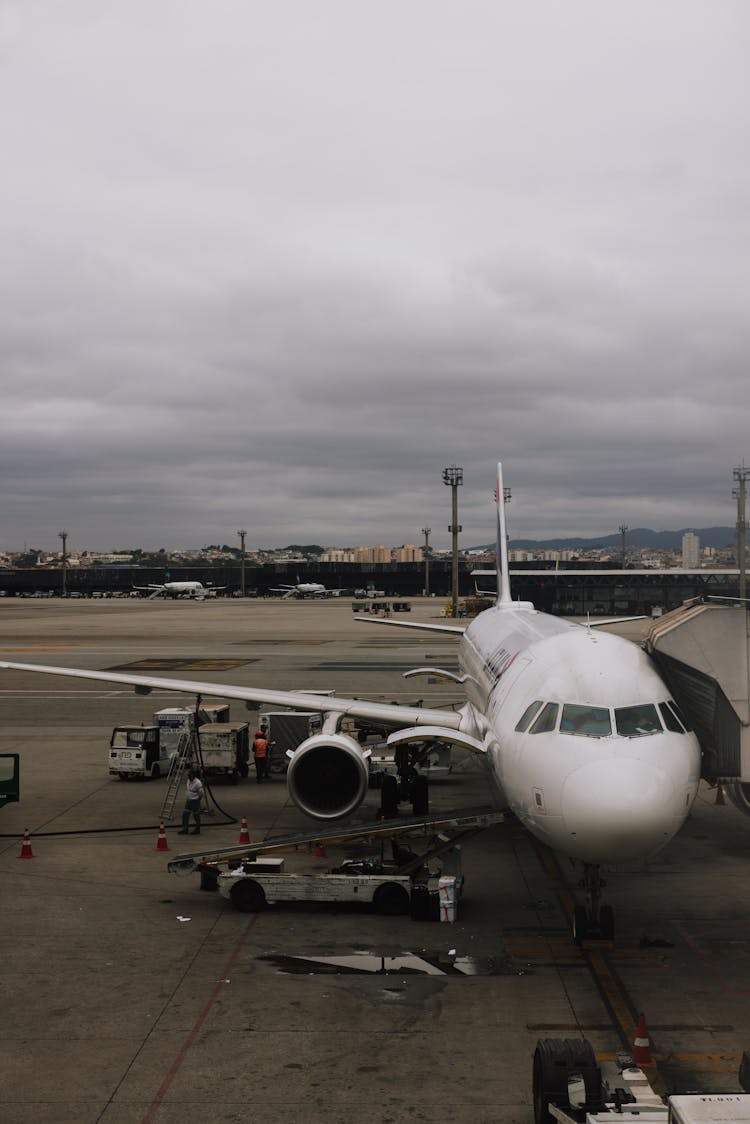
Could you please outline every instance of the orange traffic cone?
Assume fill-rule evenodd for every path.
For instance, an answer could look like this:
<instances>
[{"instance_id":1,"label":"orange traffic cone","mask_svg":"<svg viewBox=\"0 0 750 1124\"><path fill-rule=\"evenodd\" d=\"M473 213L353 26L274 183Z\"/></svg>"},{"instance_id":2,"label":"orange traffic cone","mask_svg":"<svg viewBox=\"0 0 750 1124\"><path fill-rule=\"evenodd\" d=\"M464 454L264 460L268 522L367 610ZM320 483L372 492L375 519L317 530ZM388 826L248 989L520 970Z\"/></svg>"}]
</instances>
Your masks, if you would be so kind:
<instances>
[{"instance_id":1,"label":"orange traffic cone","mask_svg":"<svg viewBox=\"0 0 750 1124\"><path fill-rule=\"evenodd\" d=\"M642 1069L655 1067L655 1062L652 1055L651 1050L649 1033L646 1024L645 1015L641 1012L639 1019L633 1046L632 1056L637 1067Z\"/></svg>"},{"instance_id":2,"label":"orange traffic cone","mask_svg":"<svg viewBox=\"0 0 750 1124\"><path fill-rule=\"evenodd\" d=\"M715 805L725 805L725 800L723 788L721 782L717 782L716 790L716 794Z\"/></svg>"},{"instance_id":3,"label":"orange traffic cone","mask_svg":"<svg viewBox=\"0 0 750 1124\"><path fill-rule=\"evenodd\" d=\"M314 856L316 858L326 858L327 856L325 847L322 843L318 842L315 847Z\"/></svg>"},{"instance_id":4,"label":"orange traffic cone","mask_svg":"<svg viewBox=\"0 0 750 1124\"><path fill-rule=\"evenodd\" d=\"M26 859L35 857L32 848L28 829L25 829L22 845L22 849L20 853L17 857Z\"/></svg>"},{"instance_id":5,"label":"orange traffic cone","mask_svg":"<svg viewBox=\"0 0 750 1124\"><path fill-rule=\"evenodd\" d=\"M156 851L169 851L169 849L165 828L163 822L160 825L157 841L155 848Z\"/></svg>"},{"instance_id":6,"label":"orange traffic cone","mask_svg":"<svg viewBox=\"0 0 750 1124\"><path fill-rule=\"evenodd\" d=\"M251 841L246 817L242 816L241 825L238 841L239 844L243 844L250 843Z\"/></svg>"}]
</instances>

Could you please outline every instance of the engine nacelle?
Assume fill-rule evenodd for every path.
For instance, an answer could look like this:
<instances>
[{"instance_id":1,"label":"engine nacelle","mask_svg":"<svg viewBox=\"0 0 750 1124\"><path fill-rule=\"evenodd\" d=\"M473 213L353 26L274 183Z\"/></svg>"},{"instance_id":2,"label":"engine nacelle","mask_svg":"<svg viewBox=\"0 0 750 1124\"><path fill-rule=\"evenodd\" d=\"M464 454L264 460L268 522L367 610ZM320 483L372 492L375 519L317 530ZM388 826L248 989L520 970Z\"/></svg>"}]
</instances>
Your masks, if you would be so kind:
<instances>
[{"instance_id":1,"label":"engine nacelle","mask_svg":"<svg viewBox=\"0 0 750 1124\"><path fill-rule=\"evenodd\" d=\"M290 760L287 772L287 784L290 795L298 807L309 816L321 820L333 820L349 815L359 807L367 792L369 781L368 750L363 751L357 741L347 735L339 733L316 734L301 743L297 750L286 753Z\"/></svg>"}]
</instances>

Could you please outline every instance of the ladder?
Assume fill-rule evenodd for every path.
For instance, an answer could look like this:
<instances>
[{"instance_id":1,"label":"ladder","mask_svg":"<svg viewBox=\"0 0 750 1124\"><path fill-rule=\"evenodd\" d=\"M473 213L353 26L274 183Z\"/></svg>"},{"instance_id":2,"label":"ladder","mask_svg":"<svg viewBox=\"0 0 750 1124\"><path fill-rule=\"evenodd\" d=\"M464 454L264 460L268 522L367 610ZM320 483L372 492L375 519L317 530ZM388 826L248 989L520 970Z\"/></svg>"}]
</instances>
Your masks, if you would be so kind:
<instances>
[{"instance_id":1,"label":"ladder","mask_svg":"<svg viewBox=\"0 0 750 1124\"><path fill-rule=\"evenodd\" d=\"M185 732L180 735L176 752L172 759L167 780L167 789L160 812L160 822L172 822L175 804L185 770L192 758L193 744L193 735L189 732Z\"/></svg>"}]
</instances>

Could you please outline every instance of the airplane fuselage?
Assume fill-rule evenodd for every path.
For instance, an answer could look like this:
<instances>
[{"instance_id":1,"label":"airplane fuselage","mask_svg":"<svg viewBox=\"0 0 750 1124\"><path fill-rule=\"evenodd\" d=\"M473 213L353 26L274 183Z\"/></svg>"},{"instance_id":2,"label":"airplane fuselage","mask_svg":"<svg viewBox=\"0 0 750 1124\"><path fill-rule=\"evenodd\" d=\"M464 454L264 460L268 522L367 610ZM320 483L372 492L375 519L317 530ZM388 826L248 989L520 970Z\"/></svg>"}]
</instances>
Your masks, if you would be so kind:
<instances>
[{"instance_id":1,"label":"airplane fuselage","mask_svg":"<svg viewBox=\"0 0 750 1124\"><path fill-rule=\"evenodd\" d=\"M685 730L668 701L671 693L644 651L629 641L524 607L505 604L484 611L466 629L458 653L476 736L485 743L487 765L506 805L537 838L572 857L589 863L610 863L645 858L659 851L681 828L696 796L700 777L700 746L694 734Z\"/></svg>"}]
</instances>

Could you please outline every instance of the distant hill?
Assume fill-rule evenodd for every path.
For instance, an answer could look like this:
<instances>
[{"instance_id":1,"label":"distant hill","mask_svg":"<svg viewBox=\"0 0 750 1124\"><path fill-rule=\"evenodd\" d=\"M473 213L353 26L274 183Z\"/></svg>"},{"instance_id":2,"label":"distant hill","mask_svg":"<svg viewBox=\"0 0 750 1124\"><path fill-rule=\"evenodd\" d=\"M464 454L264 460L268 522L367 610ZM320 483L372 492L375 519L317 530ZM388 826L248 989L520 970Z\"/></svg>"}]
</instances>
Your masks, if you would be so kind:
<instances>
[{"instance_id":1,"label":"distant hill","mask_svg":"<svg viewBox=\"0 0 750 1124\"><path fill-rule=\"evenodd\" d=\"M682 536L690 530L699 537L701 547L723 548L733 546L736 540L736 527L710 527L708 528L688 528L670 531L656 531L645 528L633 528L628 530L625 541L626 549L662 549L667 550L682 549ZM621 546L621 537L619 533L592 538L574 537L542 540L524 539L512 539L509 544L510 549L525 550L579 550L608 549L619 551ZM472 549L493 550L495 543L485 546Z\"/></svg>"}]
</instances>

